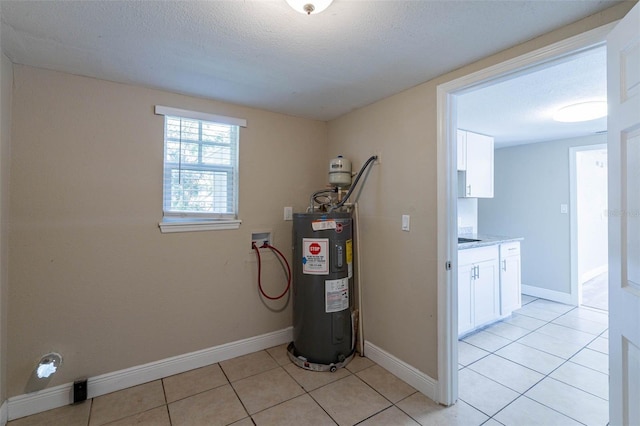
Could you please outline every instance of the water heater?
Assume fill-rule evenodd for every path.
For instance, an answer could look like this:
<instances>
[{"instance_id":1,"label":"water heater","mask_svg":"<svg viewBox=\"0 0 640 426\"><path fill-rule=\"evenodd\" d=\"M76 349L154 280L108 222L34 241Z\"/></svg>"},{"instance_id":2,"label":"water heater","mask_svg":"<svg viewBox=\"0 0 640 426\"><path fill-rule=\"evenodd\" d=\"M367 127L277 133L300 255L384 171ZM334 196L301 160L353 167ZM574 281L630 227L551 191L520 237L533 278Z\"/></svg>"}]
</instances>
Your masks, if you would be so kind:
<instances>
[{"instance_id":1,"label":"water heater","mask_svg":"<svg viewBox=\"0 0 640 426\"><path fill-rule=\"evenodd\" d=\"M378 157L373 155L366 161L352 182L351 162L339 155L329 162L329 182L332 188L315 191L311 196L309 207L306 213L293 214L293 277L292 284L293 340L287 348L289 357L299 367L316 371L333 371L344 366L353 358L355 351L355 315L353 309L354 282L353 277L353 233L352 205L346 204L366 169L373 164Z\"/></svg>"},{"instance_id":2,"label":"water heater","mask_svg":"<svg viewBox=\"0 0 640 426\"><path fill-rule=\"evenodd\" d=\"M293 214L293 295L292 299L293 315L293 340L288 349L290 359L299 366L307 369L319 371L333 371L349 362L353 357L355 345L354 321L352 317L353 277L353 226L351 212L333 212L329 213L311 212Z\"/></svg>"}]
</instances>

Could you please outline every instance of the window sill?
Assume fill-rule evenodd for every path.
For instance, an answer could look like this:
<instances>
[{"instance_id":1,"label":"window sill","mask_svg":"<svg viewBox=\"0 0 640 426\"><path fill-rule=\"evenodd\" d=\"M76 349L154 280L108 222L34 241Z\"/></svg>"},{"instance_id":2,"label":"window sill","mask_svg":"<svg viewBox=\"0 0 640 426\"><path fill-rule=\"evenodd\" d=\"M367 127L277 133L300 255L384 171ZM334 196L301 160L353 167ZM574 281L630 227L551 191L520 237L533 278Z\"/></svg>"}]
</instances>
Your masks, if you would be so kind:
<instances>
[{"instance_id":1,"label":"window sill","mask_svg":"<svg viewBox=\"0 0 640 426\"><path fill-rule=\"evenodd\" d=\"M159 226L162 233L191 232L204 231L227 230L238 229L242 221L238 220L205 221L183 221L177 220L175 221L164 221L159 223Z\"/></svg>"}]
</instances>

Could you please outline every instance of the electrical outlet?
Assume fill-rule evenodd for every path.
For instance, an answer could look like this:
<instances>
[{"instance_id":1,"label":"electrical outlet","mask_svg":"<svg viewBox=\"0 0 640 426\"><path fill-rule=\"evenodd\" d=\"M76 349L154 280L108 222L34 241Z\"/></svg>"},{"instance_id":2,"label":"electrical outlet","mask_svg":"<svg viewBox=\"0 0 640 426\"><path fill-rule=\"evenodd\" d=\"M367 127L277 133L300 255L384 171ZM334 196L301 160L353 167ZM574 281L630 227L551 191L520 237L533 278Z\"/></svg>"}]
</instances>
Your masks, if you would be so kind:
<instances>
[{"instance_id":1,"label":"electrical outlet","mask_svg":"<svg viewBox=\"0 0 640 426\"><path fill-rule=\"evenodd\" d=\"M87 379L81 379L73 383L73 403L76 404L85 401L87 398L88 389L87 388Z\"/></svg>"}]
</instances>

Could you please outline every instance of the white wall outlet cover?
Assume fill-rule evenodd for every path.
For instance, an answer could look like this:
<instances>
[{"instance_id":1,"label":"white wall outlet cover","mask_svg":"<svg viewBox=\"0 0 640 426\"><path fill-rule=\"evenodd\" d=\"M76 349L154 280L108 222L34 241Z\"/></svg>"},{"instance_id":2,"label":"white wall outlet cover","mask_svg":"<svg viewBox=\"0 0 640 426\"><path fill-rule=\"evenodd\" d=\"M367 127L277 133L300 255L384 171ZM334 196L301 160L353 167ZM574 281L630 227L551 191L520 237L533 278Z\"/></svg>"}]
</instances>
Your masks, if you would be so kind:
<instances>
[{"instance_id":1,"label":"white wall outlet cover","mask_svg":"<svg viewBox=\"0 0 640 426\"><path fill-rule=\"evenodd\" d=\"M560 208L560 212L563 214L567 214L568 212L568 205L566 204L561 204Z\"/></svg>"}]
</instances>

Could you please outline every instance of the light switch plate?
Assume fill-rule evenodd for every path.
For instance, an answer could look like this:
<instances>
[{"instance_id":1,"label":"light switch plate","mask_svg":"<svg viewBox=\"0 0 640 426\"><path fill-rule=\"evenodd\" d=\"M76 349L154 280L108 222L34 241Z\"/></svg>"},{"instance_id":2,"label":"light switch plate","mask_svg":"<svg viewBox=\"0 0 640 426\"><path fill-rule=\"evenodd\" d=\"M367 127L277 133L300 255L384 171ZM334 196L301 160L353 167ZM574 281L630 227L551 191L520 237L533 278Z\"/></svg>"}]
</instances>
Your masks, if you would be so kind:
<instances>
[{"instance_id":1,"label":"light switch plate","mask_svg":"<svg viewBox=\"0 0 640 426\"><path fill-rule=\"evenodd\" d=\"M568 205L566 204L561 204L560 209L561 214L567 214L568 212Z\"/></svg>"},{"instance_id":2,"label":"light switch plate","mask_svg":"<svg viewBox=\"0 0 640 426\"><path fill-rule=\"evenodd\" d=\"M408 215L402 215L402 230L405 231L409 231L410 229L410 216Z\"/></svg>"},{"instance_id":3,"label":"light switch plate","mask_svg":"<svg viewBox=\"0 0 640 426\"><path fill-rule=\"evenodd\" d=\"M285 221L289 221L293 220L293 211L292 207L284 207L284 219Z\"/></svg>"}]
</instances>

